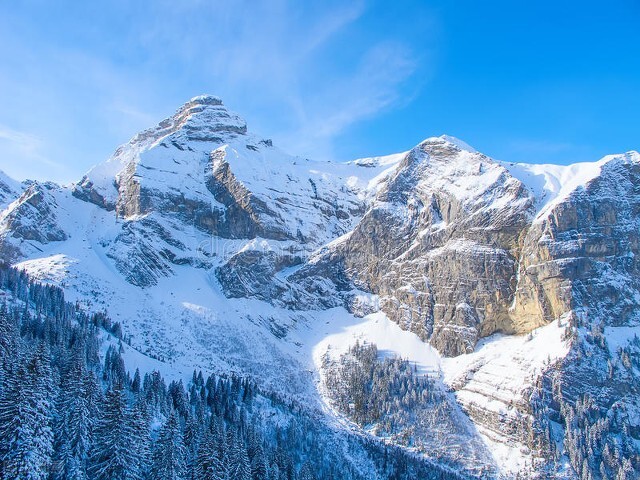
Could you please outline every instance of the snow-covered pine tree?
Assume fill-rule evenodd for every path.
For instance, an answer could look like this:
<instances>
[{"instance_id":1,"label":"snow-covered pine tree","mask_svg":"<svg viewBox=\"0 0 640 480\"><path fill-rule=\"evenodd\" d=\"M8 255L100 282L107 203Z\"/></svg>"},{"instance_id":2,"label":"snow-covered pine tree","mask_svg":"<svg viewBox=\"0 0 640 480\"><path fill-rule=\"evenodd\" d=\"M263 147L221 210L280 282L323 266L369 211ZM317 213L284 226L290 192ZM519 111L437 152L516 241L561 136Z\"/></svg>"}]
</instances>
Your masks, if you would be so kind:
<instances>
[{"instance_id":1,"label":"snow-covered pine tree","mask_svg":"<svg viewBox=\"0 0 640 480\"><path fill-rule=\"evenodd\" d=\"M195 419L193 414L190 414L186 420L184 432L184 442L186 453L186 467L189 474L187 478L195 480L201 477L195 474L198 469L198 461L197 463L199 446L203 436L201 425L203 425Z\"/></svg>"},{"instance_id":2,"label":"snow-covered pine tree","mask_svg":"<svg viewBox=\"0 0 640 480\"><path fill-rule=\"evenodd\" d=\"M87 478L87 464L89 451L91 446L93 429L95 422L97 393L99 388L92 372L87 371L85 363L85 352L83 346L76 346L69 362L69 366L62 376L60 394L58 400L58 415L55 423L56 427L56 435L53 477L61 480L65 479L82 480Z\"/></svg>"},{"instance_id":3,"label":"snow-covered pine tree","mask_svg":"<svg viewBox=\"0 0 640 480\"><path fill-rule=\"evenodd\" d=\"M167 393L169 397L171 406L181 416L186 418L187 414L189 403L184 386L182 379L177 382L174 381L170 383L168 388Z\"/></svg>"},{"instance_id":4,"label":"snow-covered pine tree","mask_svg":"<svg viewBox=\"0 0 640 480\"><path fill-rule=\"evenodd\" d=\"M226 480L229 478L230 456L230 446L227 436L227 431L223 418L216 416L211 416L210 427L213 437L216 450L217 465L215 469L217 477L222 480Z\"/></svg>"},{"instance_id":5,"label":"snow-covered pine tree","mask_svg":"<svg viewBox=\"0 0 640 480\"><path fill-rule=\"evenodd\" d=\"M2 363L10 358L9 356L14 349L17 338L17 330L8 312L6 303L3 303L0 307L0 368L2 367Z\"/></svg>"},{"instance_id":6,"label":"snow-covered pine tree","mask_svg":"<svg viewBox=\"0 0 640 480\"><path fill-rule=\"evenodd\" d=\"M128 414L125 394L122 386L117 383L106 393L104 407L96 430L94 447L90 459L90 474L96 480L140 480L140 457L138 451L139 445L135 445L135 436Z\"/></svg>"},{"instance_id":7,"label":"snow-covered pine tree","mask_svg":"<svg viewBox=\"0 0 640 480\"><path fill-rule=\"evenodd\" d=\"M138 399L132 408L129 414L129 420L131 424L132 444L135 445L138 474L141 478L146 478L150 467L151 459L151 455L150 416L147 405L142 399Z\"/></svg>"},{"instance_id":8,"label":"snow-covered pine tree","mask_svg":"<svg viewBox=\"0 0 640 480\"><path fill-rule=\"evenodd\" d=\"M155 480L182 480L185 473L186 452L177 412L172 410L167 421L160 431L153 456L153 464L151 470L151 477Z\"/></svg>"},{"instance_id":9,"label":"snow-covered pine tree","mask_svg":"<svg viewBox=\"0 0 640 480\"><path fill-rule=\"evenodd\" d=\"M227 480L227 472L220 455L216 434L210 430L206 430L203 434L202 440L198 448L196 464L196 478L199 480Z\"/></svg>"},{"instance_id":10,"label":"snow-covered pine tree","mask_svg":"<svg viewBox=\"0 0 640 480\"><path fill-rule=\"evenodd\" d=\"M141 385L141 379L140 372L138 368L137 367L131 385L131 391L136 395L140 393Z\"/></svg>"},{"instance_id":11,"label":"snow-covered pine tree","mask_svg":"<svg viewBox=\"0 0 640 480\"><path fill-rule=\"evenodd\" d=\"M313 469L309 463L305 462L302 467L299 474L299 480L316 480L316 478L314 474Z\"/></svg>"},{"instance_id":12,"label":"snow-covered pine tree","mask_svg":"<svg viewBox=\"0 0 640 480\"><path fill-rule=\"evenodd\" d=\"M246 447L242 439L236 436L235 440L231 446L231 449L229 457L229 464L228 468L229 472L229 480L252 480L251 473L251 466Z\"/></svg>"},{"instance_id":13,"label":"snow-covered pine tree","mask_svg":"<svg viewBox=\"0 0 640 480\"><path fill-rule=\"evenodd\" d=\"M9 314L6 303L3 303L0 307L0 393L4 385L4 378L16 357L18 341L18 330L12 318Z\"/></svg>"},{"instance_id":14,"label":"snow-covered pine tree","mask_svg":"<svg viewBox=\"0 0 640 480\"><path fill-rule=\"evenodd\" d=\"M261 443L258 439L254 437L253 441L255 442L253 446L253 455L251 459L251 473L253 480L268 480L268 465L266 456L263 448Z\"/></svg>"},{"instance_id":15,"label":"snow-covered pine tree","mask_svg":"<svg viewBox=\"0 0 640 480\"><path fill-rule=\"evenodd\" d=\"M22 362L20 358L16 359L17 367L10 375L0 398L0 462L2 466L2 478L13 479L44 480L48 478L53 454L53 434L51 426L52 406L50 400L54 391L49 353L46 345L40 344L33 355L27 356Z\"/></svg>"}]
</instances>

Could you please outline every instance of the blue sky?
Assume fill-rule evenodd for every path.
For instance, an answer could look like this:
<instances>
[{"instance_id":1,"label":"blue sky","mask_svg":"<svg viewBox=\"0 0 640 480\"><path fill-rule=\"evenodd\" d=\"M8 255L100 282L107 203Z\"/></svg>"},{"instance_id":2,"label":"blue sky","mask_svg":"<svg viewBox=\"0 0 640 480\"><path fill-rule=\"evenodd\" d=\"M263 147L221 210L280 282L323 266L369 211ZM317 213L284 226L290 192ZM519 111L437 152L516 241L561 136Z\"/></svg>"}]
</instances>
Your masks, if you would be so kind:
<instances>
[{"instance_id":1,"label":"blue sky","mask_svg":"<svg viewBox=\"0 0 640 480\"><path fill-rule=\"evenodd\" d=\"M120 143L165 117L191 97L205 92L220 95L229 107L247 119L251 130L273 139L284 150L309 157L342 160L407 150L426 137L445 133L456 136L495 158L516 161L565 163L597 159L606 154L640 148L640 4L637 0L525 2L503 1L319 1L109 0L77 1L23 0L0 3L0 169L17 178L51 179L65 182L79 179L89 167L106 159Z\"/></svg>"}]
</instances>

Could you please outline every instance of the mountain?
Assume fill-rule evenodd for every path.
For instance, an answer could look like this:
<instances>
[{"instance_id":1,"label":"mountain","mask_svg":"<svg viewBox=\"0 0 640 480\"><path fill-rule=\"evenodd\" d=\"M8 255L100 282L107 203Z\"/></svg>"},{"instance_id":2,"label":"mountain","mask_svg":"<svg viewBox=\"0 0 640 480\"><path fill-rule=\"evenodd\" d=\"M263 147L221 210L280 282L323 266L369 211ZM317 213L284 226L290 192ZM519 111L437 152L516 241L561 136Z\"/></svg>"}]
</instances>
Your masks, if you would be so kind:
<instances>
[{"instance_id":1,"label":"mountain","mask_svg":"<svg viewBox=\"0 0 640 480\"><path fill-rule=\"evenodd\" d=\"M138 135L71 187L31 181L21 185L0 177L0 251L4 260L36 279L62 288L68 299L90 312L104 312L122 326L127 368L159 369L166 378L189 380L194 369L251 379L259 388L303 405L306 413L348 436L378 437L448 471L479 478L632 478L640 473L640 340L640 273L637 259L640 227L640 154L632 152L568 166L515 164L493 160L452 136L430 137L406 153L339 163L291 156L248 130L245 121L213 96L199 96L186 103L171 117ZM379 470L370 476L386 478Z\"/></svg>"}]
</instances>

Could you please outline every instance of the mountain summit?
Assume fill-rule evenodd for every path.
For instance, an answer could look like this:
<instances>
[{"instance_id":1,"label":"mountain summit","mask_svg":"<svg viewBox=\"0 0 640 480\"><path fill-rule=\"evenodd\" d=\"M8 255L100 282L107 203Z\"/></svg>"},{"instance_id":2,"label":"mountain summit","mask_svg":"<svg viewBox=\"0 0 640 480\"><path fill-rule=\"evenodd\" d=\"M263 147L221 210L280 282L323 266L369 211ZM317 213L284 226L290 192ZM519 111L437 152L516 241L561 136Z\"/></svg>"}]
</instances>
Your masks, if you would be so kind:
<instances>
[{"instance_id":1,"label":"mountain summit","mask_svg":"<svg viewBox=\"0 0 640 480\"><path fill-rule=\"evenodd\" d=\"M139 134L70 187L35 182L21 185L0 179L0 250L6 261L39 280L62 287L68 298L91 311L106 313L122 325L128 368L159 369L172 378L188 381L193 370L250 378L265 392L296 405L345 439L380 437L447 474L476 478L534 477L595 478L640 468L640 375L638 370L640 321L640 154L633 152L569 166L515 164L494 160L452 136L431 137L404 153L343 163L315 161L287 154L267 140L248 132L245 121L212 95L192 98L172 116ZM362 378L349 370L356 365L380 365L396 355L413 363L415 379L396 390L368 384L346 391L343 386ZM361 466L369 461L361 449L350 461ZM384 478L383 472L373 469L364 478ZM364 403L377 417L357 410ZM254 406L268 417L269 405ZM347 455L349 442L337 446Z\"/></svg>"}]
</instances>

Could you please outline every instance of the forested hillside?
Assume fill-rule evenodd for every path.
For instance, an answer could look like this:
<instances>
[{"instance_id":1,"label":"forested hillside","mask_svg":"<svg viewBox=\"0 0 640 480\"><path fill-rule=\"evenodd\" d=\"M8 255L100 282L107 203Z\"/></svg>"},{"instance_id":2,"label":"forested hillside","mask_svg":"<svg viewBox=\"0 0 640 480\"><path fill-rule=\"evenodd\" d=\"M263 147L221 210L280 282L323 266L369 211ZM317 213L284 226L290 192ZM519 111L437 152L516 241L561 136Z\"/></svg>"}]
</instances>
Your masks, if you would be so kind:
<instances>
[{"instance_id":1,"label":"forested hillside","mask_svg":"<svg viewBox=\"0 0 640 480\"><path fill-rule=\"evenodd\" d=\"M386 478L458 478L453 474L436 470L394 447L387 447L359 436L339 437L347 450L365 448L375 467L375 473L341 454L346 450L332 445L338 436L294 403L259 390L251 381L236 376L222 377L195 372L189 383L174 380L167 383L158 372L128 371L121 354L124 347L119 325L102 314L87 314L76 305L66 302L59 288L32 282L27 275L14 269L2 267L0 271L0 409L0 479L178 479L245 480L274 479L369 478L380 475Z\"/></svg>"}]
</instances>

